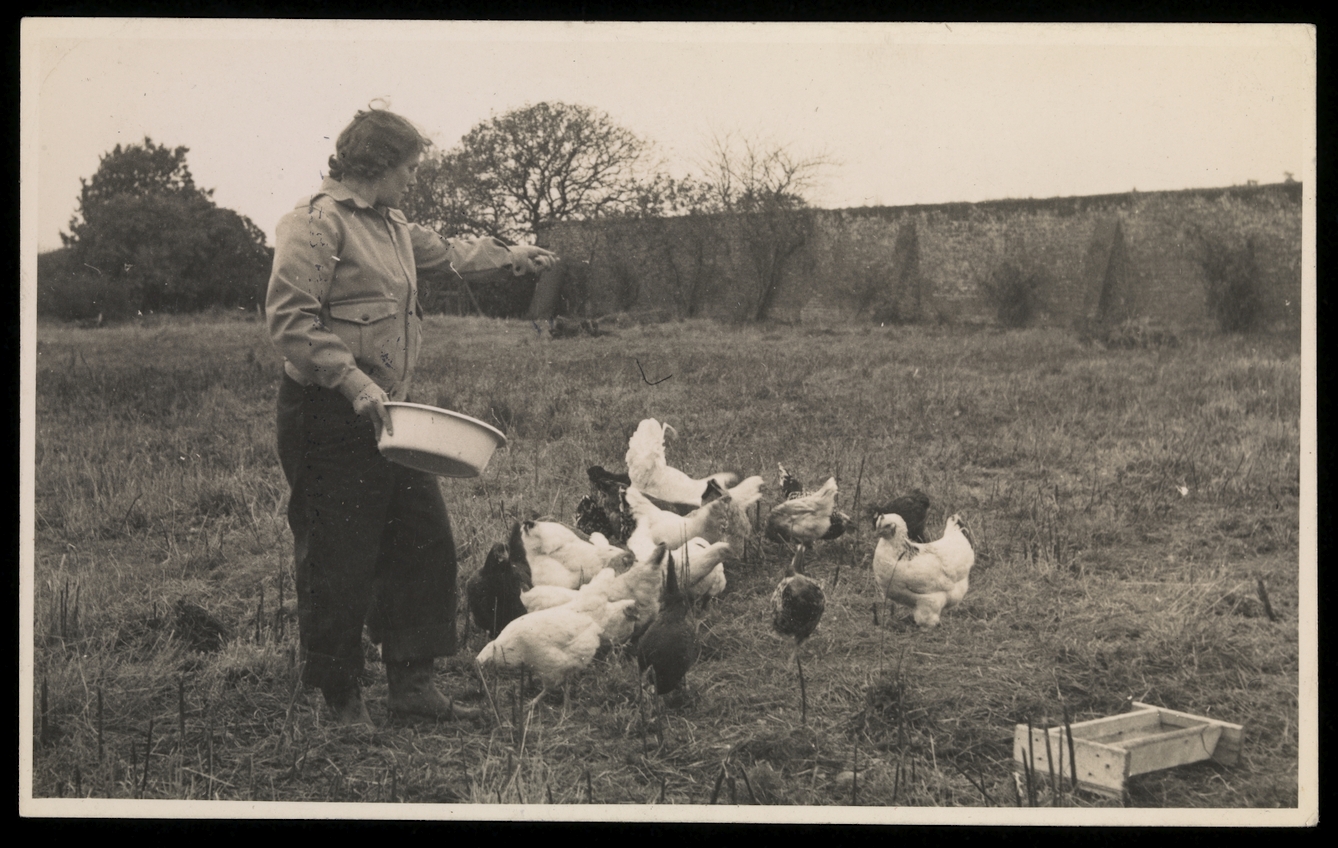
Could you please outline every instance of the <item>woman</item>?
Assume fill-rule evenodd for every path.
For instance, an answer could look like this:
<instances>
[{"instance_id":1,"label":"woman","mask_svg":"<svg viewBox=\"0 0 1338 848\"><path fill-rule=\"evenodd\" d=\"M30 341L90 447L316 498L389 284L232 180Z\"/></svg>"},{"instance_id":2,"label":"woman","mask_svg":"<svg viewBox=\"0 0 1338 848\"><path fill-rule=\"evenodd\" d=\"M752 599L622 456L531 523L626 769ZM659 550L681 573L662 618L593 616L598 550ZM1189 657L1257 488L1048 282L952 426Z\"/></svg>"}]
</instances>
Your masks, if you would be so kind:
<instances>
[{"instance_id":1,"label":"woman","mask_svg":"<svg viewBox=\"0 0 1338 848\"><path fill-rule=\"evenodd\" d=\"M291 489L288 517L295 541L300 635L304 661L303 683L320 688L335 721L342 725L372 725L357 682L364 665L361 641L364 620L380 645L387 672L390 711L407 717L448 718L462 715L434 686L433 659L456 651L457 561L450 524L436 477L388 462L376 449L380 428L391 427L386 402L410 400L421 335L416 268L450 267L460 274L509 268L515 275L543 271L556 259L550 252L531 246L508 247L496 239L444 239L427 228L408 223L398 209L416 174L423 149L430 144L408 120L383 109L360 112L338 138L327 180L279 222L273 269L267 295L267 320L271 339L286 360L278 404L278 444L281 463Z\"/></svg>"}]
</instances>

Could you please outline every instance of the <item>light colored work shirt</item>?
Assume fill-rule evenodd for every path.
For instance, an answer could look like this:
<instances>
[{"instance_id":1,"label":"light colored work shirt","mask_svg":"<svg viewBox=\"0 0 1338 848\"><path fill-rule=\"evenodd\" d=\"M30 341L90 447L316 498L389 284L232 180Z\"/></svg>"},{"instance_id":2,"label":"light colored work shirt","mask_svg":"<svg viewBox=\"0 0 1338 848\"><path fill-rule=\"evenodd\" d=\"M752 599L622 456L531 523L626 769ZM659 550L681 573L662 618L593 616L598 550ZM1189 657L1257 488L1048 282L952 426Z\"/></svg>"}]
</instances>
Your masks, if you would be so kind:
<instances>
[{"instance_id":1,"label":"light colored work shirt","mask_svg":"<svg viewBox=\"0 0 1338 848\"><path fill-rule=\"evenodd\" d=\"M285 359L285 372L299 383L336 389L351 401L371 382L376 382L395 402L404 400L410 390L421 341L421 315L417 306L417 268L449 267L461 274L508 268L519 274L525 266L502 241L492 238L446 240L428 228L408 222L399 210L373 206L339 182L328 177L316 194L304 200L278 222L274 262L266 299L267 321L271 339Z\"/></svg>"}]
</instances>

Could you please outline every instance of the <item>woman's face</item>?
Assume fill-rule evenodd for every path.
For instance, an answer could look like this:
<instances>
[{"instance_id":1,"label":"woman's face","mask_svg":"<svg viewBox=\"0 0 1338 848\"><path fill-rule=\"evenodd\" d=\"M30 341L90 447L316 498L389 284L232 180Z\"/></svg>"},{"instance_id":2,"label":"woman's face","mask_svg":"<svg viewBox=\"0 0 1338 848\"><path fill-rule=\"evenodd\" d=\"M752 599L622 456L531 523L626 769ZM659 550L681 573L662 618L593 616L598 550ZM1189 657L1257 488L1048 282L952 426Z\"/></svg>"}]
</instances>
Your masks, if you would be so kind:
<instances>
[{"instance_id":1,"label":"woman's face","mask_svg":"<svg viewBox=\"0 0 1338 848\"><path fill-rule=\"evenodd\" d=\"M415 154L409 159L381 175L375 182L377 193L375 204L392 208L400 207L409 188L416 186L416 175L421 159L421 152Z\"/></svg>"}]
</instances>

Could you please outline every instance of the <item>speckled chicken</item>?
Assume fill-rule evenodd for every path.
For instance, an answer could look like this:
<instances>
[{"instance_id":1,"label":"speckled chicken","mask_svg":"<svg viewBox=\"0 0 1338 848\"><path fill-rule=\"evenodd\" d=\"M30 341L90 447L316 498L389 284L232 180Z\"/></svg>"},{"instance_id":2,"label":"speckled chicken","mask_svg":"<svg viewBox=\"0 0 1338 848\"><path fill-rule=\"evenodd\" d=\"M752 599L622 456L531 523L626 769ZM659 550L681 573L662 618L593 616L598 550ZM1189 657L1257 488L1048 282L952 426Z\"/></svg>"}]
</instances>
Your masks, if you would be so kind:
<instances>
[{"instance_id":1,"label":"speckled chicken","mask_svg":"<svg viewBox=\"0 0 1338 848\"><path fill-rule=\"evenodd\" d=\"M626 491L631 485L629 475L608 471L600 466L592 466L586 470L595 492L583 498L577 506L576 527L586 533L600 532L613 542L621 544L626 542L635 529L636 519L626 499ZM646 496L649 501L660 509L682 515L690 513L706 500L705 494L700 503L676 503ZM716 482L711 479L708 484Z\"/></svg>"},{"instance_id":2,"label":"speckled chicken","mask_svg":"<svg viewBox=\"0 0 1338 848\"><path fill-rule=\"evenodd\" d=\"M798 495L777 503L771 510L766 521L766 536L771 539L793 545L801 555L813 546L816 541L836 539L850 526L850 516L835 509L838 487L834 477L828 479L821 488L811 493ZM782 490L785 490L784 479L787 475L782 467Z\"/></svg>"},{"instance_id":3,"label":"speckled chicken","mask_svg":"<svg viewBox=\"0 0 1338 848\"><path fill-rule=\"evenodd\" d=\"M806 689L800 655L800 646L816 629L825 610L825 594L821 584L797 570L799 555L797 550L795 555L787 565L785 574L771 596L772 618L772 628L780 635L792 638L794 642L793 658L798 670L801 692L801 718L806 722Z\"/></svg>"},{"instance_id":4,"label":"speckled chicken","mask_svg":"<svg viewBox=\"0 0 1338 848\"><path fill-rule=\"evenodd\" d=\"M575 511L575 526L577 530L588 535L596 533L600 533L611 540L619 540L619 525L615 524L614 520L596 496L586 495L578 502Z\"/></svg>"},{"instance_id":5,"label":"speckled chicken","mask_svg":"<svg viewBox=\"0 0 1338 848\"><path fill-rule=\"evenodd\" d=\"M495 639L507 624L527 612L520 595L528 586L528 582L512 565L507 554L507 545L499 543L493 545L486 557L483 566L466 583L466 593L469 609L474 623Z\"/></svg>"},{"instance_id":6,"label":"speckled chicken","mask_svg":"<svg viewBox=\"0 0 1338 848\"><path fill-rule=\"evenodd\" d=\"M792 566L774 591L771 599L773 629L779 634L793 638L797 646L810 636L818 625L825 610L825 594L819 582L794 571Z\"/></svg>"},{"instance_id":7,"label":"speckled chicken","mask_svg":"<svg viewBox=\"0 0 1338 848\"><path fill-rule=\"evenodd\" d=\"M890 513L880 517L875 531L879 539L874 553L873 570L879 598L913 607L915 623L923 628L935 627L939 622L942 611L961 602L969 588L969 575L975 559L973 547L958 515L954 514L947 519L943 537L933 542L918 544L908 541L906 522L900 514Z\"/></svg>"}]
</instances>

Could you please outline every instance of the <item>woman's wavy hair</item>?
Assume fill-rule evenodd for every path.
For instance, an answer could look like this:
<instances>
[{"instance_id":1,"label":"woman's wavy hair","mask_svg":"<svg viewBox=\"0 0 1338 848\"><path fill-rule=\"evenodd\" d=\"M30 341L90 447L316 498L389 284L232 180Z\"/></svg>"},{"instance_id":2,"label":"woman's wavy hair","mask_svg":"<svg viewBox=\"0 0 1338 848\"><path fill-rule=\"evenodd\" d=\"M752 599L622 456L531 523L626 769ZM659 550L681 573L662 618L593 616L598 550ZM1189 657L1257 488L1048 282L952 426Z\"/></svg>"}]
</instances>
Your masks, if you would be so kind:
<instances>
[{"instance_id":1,"label":"woman's wavy hair","mask_svg":"<svg viewBox=\"0 0 1338 848\"><path fill-rule=\"evenodd\" d=\"M433 143L406 118L384 109L371 108L357 113L352 121L339 135L336 144L336 153L330 157L328 163L330 176L338 181L349 175L362 179L376 179L389 170L403 163Z\"/></svg>"}]
</instances>

